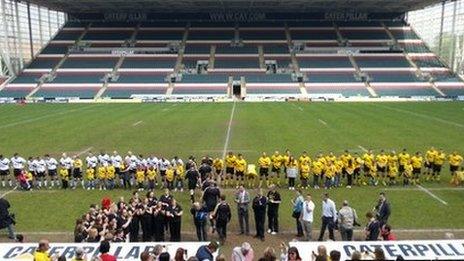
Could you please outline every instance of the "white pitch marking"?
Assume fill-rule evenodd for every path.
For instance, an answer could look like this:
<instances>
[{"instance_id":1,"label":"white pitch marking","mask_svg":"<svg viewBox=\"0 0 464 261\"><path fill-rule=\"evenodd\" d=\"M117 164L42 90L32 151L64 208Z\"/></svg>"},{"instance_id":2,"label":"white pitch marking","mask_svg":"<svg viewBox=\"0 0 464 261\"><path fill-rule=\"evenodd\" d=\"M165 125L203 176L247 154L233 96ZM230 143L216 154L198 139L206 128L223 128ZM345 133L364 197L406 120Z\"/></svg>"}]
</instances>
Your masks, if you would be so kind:
<instances>
[{"instance_id":1,"label":"white pitch marking","mask_svg":"<svg viewBox=\"0 0 464 261\"><path fill-rule=\"evenodd\" d=\"M327 126L327 123L321 119L318 119L318 121L322 124Z\"/></svg>"},{"instance_id":2,"label":"white pitch marking","mask_svg":"<svg viewBox=\"0 0 464 261\"><path fill-rule=\"evenodd\" d=\"M392 110L409 114L423 118L428 119L432 119L436 121L458 127L463 128L464 128L464 124L462 124L447 120L445 120L441 118L433 116L415 112L407 110L396 108L388 106L383 106L379 105L375 104L380 107L385 108Z\"/></svg>"},{"instance_id":3,"label":"white pitch marking","mask_svg":"<svg viewBox=\"0 0 464 261\"><path fill-rule=\"evenodd\" d=\"M80 156L88 152L94 148L92 146L84 150L77 153L76 156Z\"/></svg>"},{"instance_id":4,"label":"white pitch marking","mask_svg":"<svg viewBox=\"0 0 464 261\"><path fill-rule=\"evenodd\" d=\"M223 149L222 158L225 159L226 154L229 143L231 130L231 127L234 115L235 114L236 102L234 101L230 116L229 122L228 124L228 128L226 133L226 137Z\"/></svg>"},{"instance_id":5,"label":"white pitch marking","mask_svg":"<svg viewBox=\"0 0 464 261\"><path fill-rule=\"evenodd\" d=\"M426 193L438 201L445 205L448 205L448 203L434 194L429 190L425 188L420 185L416 185L420 190Z\"/></svg>"},{"instance_id":6,"label":"white pitch marking","mask_svg":"<svg viewBox=\"0 0 464 261\"><path fill-rule=\"evenodd\" d=\"M0 198L3 198L7 195L15 191L18 187L19 186L15 186L14 188L6 192L0 196Z\"/></svg>"},{"instance_id":7,"label":"white pitch marking","mask_svg":"<svg viewBox=\"0 0 464 261\"><path fill-rule=\"evenodd\" d=\"M31 118L24 120L18 121L3 125L0 126L0 129L11 127L27 123L38 121L43 119L48 118L59 115L66 114L68 113L82 110L95 107L96 106L88 106L86 107L82 107L75 109L65 111L61 111L57 113L49 114L37 117Z\"/></svg>"},{"instance_id":8,"label":"white pitch marking","mask_svg":"<svg viewBox=\"0 0 464 261\"><path fill-rule=\"evenodd\" d=\"M434 188L426 188L430 191L464 191L464 188L459 188L441 187L436 187ZM415 187L409 188L403 188L397 187L399 188L386 188L383 190L390 191L423 191L422 189L418 188L413 188Z\"/></svg>"},{"instance_id":9,"label":"white pitch marking","mask_svg":"<svg viewBox=\"0 0 464 261\"><path fill-rule=\"evenodd\" d=\"M362 146L360 145L358 145L358 149L359 147L362 151L367 152L368 150Z\"/></svg>"},{"instance_id":10,"label":"white pitch marking","mask_svg":"<svg viewBox=\"0 0 464 261\"><path fill-rule=\"evenodd\" d=\"M300 110L301 111L303 111L303 108L294 104L295 103L291 103L292 106Z\"/></svg>"},{"instance_id":11,"label":"white pitch marking","mask_svg":"<svg viewBox=\"0 0 464 261\"><path fill-rule=\"evenodd\" d=\"M139 121L132 124L133 127L134 125L134 127L142 123L144 121Z\"/></svg>"}]
</instances>

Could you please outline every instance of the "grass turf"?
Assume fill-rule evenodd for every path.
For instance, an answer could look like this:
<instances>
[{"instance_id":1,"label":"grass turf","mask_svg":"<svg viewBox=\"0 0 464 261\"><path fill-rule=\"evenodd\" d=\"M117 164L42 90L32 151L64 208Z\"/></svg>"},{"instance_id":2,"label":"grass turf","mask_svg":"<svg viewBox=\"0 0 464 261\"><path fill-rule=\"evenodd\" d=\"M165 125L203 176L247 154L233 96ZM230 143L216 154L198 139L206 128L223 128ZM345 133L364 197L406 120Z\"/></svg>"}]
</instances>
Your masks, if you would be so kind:
<instances>
[{"instance_id":1,"label":"grass turf","mask_svg":"<svg viewBox=\"0 0 464 261\"><path fill-rule=\"evenodd\" d=\"M233 103L204 104L200 103L168 104L76 104L0 105L0 153L10 156L16 151L25 156L49 153L57 157L63 152L78 153L89 149L111 151L117 149L122 155L131 150L136 153L163 155L169 158L177 155L183 158L193 154L199 157L203 155L222 156L223 149ZM464 104L458 102L432 103L237 103L231 126L231 134L228 149L242 153L249 162L254 162L262 151L272 152L277 149L282 151L287 148L297 155L305 149L312 155L319 151L340 153L345 149L362 153L362 148L399 150L405 147L411 152L418 150L424 151L431 146L463 152ZM90 203L99 203L103 196L111 196L114 200L123 195L129 197L129 191L59 191L25 193L15 192L8 195L18 219L17 230L22 231L72 231L75 219L86 211ZM464 228L459 210L464 206L462 199L464 190L449 190L431 191L449 204L443 204L421 190L389 190L388 196L393 206L392 225L397 228ZM373 207L379 192L385 188L357 187L350 190L344 188L330 191L338 205L344 199L350 200L360 216ZM283 230L294 230L294 221L291 217L291 192L282 189L284 201L281 208L281 226ZM426 187L447 187L448 171L446 166L441 184L425 184ZM320 215L320 202L322 191L312 191L317 206L316 217ZM176 193L176 197L184 208L189 205L187 194ZM193 231L190 214L185 214L183 229ZM235 232L238 225L234 214L231 229ZM319 219L315 218L315 227L319 227ZM230 200L233 192L226 191Z\"/></svg>"}]
</instances>

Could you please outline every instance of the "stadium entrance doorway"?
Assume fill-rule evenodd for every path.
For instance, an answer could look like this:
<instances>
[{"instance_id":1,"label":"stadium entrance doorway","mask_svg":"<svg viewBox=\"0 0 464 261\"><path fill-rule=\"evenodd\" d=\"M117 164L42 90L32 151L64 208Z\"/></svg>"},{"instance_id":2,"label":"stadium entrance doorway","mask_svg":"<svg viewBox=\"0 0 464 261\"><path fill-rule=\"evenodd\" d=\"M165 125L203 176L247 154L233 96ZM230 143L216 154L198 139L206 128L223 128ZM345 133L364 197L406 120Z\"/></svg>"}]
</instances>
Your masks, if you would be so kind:
<instances>
[{"instance_id":1,"label":"stadium entrance doorway","mask_svg":"<svg viewBox=\"0 0 464 261\"><path fill-rule=\"evenodd\" d=\"M235 83L235 81L232 87L232 92L235 97L240 98L241 98L241 84L239 83Z\"/></svg>"}]
</instances>

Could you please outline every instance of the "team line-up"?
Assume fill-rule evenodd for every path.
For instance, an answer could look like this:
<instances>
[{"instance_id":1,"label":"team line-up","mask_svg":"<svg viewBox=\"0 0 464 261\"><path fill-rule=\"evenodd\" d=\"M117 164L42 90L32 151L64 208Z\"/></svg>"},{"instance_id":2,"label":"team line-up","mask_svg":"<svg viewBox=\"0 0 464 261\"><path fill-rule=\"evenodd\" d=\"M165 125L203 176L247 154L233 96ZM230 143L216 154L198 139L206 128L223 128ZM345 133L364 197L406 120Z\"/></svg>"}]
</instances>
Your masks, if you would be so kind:
<instances>
[{"instance_id":1,"label":"team line-up","mask_svg":"<svg viewBox=\"0 0 464 261\"><path fill-rule=\"evenodd\" d=\"M85 189L112 189L118 186L124 188L136 186L141 190L157 188L159 181L162 187L183 190L184 180L187 179L189 184L202 182L213 178L223 187L242 185L252 187L274 184L280 186L282 172L287 180L288 188L294 191L296 179L299 178L301 188L330 188L345 185L349 188L354 185L394 185L400 182L404 185L415 184L425 181L439 181L443 165L448 161L452 185L458 185L464 178L463 157L455 151L448 155L441 149L438 150L432 147L423 156L420 151L410 155L405 148L400 153L380 151L375 155L370 149L361 155L357 152L352 154L348 151L338 156L331 152L327 154L319 153L312 159L305 150L299 157L295 157L288 149L282 154L276 151L269 157L264 151L255 164L249 164L242 154L227 153L224 159L204 156L198 164L194 157L190 156L186 163L177 156L170 160L153 156L145 158L141 155L137 156L129 151L123 159L115 150L112 155L102 152L96 156L90 151L85 159L85 172L84 161L77 155L70 157L64 152L59 161L47 154L43 157L30 157L26 160L16 152L10 159L0 154L0 178L2 187L20 185L23 189L42 188L49 187L75 188L80 184ZM13 175L9 175L12 169Z\"/></svg>"}]
</instances>

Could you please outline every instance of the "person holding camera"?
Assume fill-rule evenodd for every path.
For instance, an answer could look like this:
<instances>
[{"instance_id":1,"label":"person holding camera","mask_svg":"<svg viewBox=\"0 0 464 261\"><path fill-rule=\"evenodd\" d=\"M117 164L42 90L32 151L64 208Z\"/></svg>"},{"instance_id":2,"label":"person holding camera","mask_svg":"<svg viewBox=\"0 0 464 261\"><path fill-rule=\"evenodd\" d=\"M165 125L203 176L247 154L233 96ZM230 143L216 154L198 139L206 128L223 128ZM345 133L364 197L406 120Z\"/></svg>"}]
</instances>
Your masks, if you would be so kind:
<instances>
[{"instance_id":1,"label":"person holding camera","mask_svg":"<svg viewBox=\"0 0 464 261\"><path fill-rule=\"evenodd\" d=\"M15 222L16 224L14 215L9 213L10 203L4 198L0 198L0 229L7 228L8 231L8 235L9 239L15 240L16 238L14 228Z\"/></svg>"},{"instance_id":2,"label":"person holding camera","mask_svg":"<svg viewBox=\"0 0 464 261\"><path fill-rule=\"evenodd\" d=\"M352 241L353 235L353 230L354 226L360 226L357 222L358 217L357 216L355 209L351 208L349 205L347 200L345 200L344 199L342 208L339 210L338 215L338 222L340 234L343 241Z\"/></svg>"}]
</instances>

